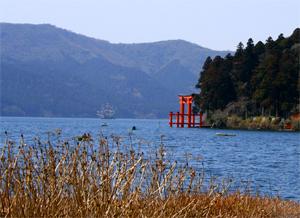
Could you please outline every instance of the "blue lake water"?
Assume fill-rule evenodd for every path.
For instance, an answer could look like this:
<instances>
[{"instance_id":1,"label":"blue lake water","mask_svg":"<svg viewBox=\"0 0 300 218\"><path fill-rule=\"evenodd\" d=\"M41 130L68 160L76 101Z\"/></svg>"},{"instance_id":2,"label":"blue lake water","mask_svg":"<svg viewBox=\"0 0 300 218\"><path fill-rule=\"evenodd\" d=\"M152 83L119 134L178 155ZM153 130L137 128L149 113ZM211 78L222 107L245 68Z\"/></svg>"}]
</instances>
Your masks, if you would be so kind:
<instances>
[{"instance_id":1,"label":"blue lake water","mask_svg":"<svg viewBox=\"0 0 300 218\"><path fill-rule=\"evenodd\" d=\"M4 131L8 131L10 138L17 141L23 133L26 141L30 142L35 136L46 137L48 131L53 131L58 128L62 130L63 137L68 138L88 132L95 136L102 134L109 137L111 134L122 136L125 144L128 142L132 126L136 126L137 130L132 132L132 139L135 144L141 144L141 148L145 153L151 152L158 147L163 134L163 142L167 149L167 154L181 163L184 163L189 156L189 162L197 168L201 166L199 159L203 162L206 174L222 178L233 178L236 182L242 185L244 181L250 181L259 193L269 195L278 195L285 199L300 201L300 134L291 132L246 131L234 130L226 130L187 128L169 128L167 120L131 119L115 119L102 121L98 119L76 118L31 118L1 117L0 138L2 147L4 138ZM237 134L233 137L224 137L215 135L219 132ZM100 126L104 122L108 125L104 127Z\"/></svg>"}]
</instances>

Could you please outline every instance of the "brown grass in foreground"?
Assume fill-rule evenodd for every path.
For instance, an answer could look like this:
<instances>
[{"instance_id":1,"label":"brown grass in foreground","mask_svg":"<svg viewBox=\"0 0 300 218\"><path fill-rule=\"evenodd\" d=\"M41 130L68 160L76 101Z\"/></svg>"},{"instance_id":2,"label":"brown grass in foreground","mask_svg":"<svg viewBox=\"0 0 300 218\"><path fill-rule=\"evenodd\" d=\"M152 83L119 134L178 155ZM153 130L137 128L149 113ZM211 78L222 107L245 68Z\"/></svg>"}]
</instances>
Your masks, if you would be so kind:
<instances>
[{"instance_id":1,"label":"brown grass in foreground","mask_svg":"<svg viewBox=\"0 0 300 218\"><path fill-rule=\"evenodd\" d=\"M143 154L133 150L130 144L128 149L121 146L119 137L113 137L110 142L102 136L96 144L87 133L73 141L62 141L58 138L52 142L48 141L44 143L37 139L31 146L25 144L23 137L19 146L8 140L0 148L0 217L6 216L11 217L142 217L300 217L300 207L299 203L281 200L277 198L268 198L243 194L238 191L228 193L228 184L218 185L212 181L209 188L204 191L203 186L204 176L186 165L179 167L176 162L170 163L165 157L165 151L162 144L152 158L145 158Z\"/></svg>"}]
</instances>

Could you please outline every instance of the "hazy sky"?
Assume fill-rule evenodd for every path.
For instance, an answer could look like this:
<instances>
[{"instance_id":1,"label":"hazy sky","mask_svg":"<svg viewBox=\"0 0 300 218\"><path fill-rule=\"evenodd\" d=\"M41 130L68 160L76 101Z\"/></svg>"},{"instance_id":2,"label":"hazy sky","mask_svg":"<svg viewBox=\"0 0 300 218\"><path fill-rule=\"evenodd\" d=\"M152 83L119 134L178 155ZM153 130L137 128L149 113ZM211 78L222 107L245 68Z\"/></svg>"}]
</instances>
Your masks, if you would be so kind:
<instances>
[{"instance_id":1,"label":"hazy sky","mask_svg":"<svg viewBox=\"0 0 300 218\"><path fill-rule=\"evenodd\" d=\"M260 40L264 41L270 35L275 39L281 32L287 37L300 23L300 0L185 0L72 0L0 0L0 21L15 23L48 23L89 36L114 42L132 43L157 41L171 39L182 39L196 43L205 47L221 50L234 50L239 41L245 43L250 36L256 41Z\"/></svg>"}]
</instances>

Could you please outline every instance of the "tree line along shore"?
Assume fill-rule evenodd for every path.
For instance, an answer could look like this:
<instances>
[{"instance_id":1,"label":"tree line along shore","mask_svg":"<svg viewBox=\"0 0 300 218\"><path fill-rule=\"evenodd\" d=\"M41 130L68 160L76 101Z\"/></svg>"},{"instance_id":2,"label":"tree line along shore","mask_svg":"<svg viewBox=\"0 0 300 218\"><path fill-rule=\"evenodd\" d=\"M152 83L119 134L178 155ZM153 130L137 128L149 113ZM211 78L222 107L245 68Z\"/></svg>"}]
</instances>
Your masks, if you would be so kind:
<instances>
[{"instance_id":1,"label":"tree line along shore","mask_svg":"<svg viewBox=\"0 0 300 218\"><path fill-rule=\"evenodd\" d=\"M300 30L298 27L289 37L285 37L281 33L275 41L270 36L265 43L260 41L255 44L250 37L245 47L240 41L234 54L229 54L224 57L217 56L213 59L208 57L203 66L196 88L200 89L200 93L195 95L195 102L194 111L199 111L200 109L207 114L207 122L211 125L217 127L221 127L251 129L295 130L300 130L299 96L300 90L299 68L300 40Z\"/></svg>"}]
</instances>

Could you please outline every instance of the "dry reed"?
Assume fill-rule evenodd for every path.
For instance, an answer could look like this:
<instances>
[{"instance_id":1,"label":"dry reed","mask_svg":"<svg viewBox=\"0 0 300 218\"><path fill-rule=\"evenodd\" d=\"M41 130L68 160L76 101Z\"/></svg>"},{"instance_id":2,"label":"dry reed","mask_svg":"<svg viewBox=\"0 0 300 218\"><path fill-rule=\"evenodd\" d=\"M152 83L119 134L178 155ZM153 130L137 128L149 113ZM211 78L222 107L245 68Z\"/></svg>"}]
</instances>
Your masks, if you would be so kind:
<instances>
[{"instance_id":1,"label":"dry reed","mask_svg":"<svg viewBox=\"0 0 300 218\"><path fill-rule=\"evenodd\" d=\"M145 158L143 153L135 151L130 145L127 150L121 146L120 137L114 137L110 140L101 136L96 143L88 133L71 141L64 141L58 138L53 142L50 138L46 142L36 139L32 145L27 145L22 137L18 145L7 138L4 144L0 146L0 217L136 217L300 217L300 207L299 203L272 198L255 196L237 191L228 193L228 185L222 186L212 182L208 190L204 191L203 186L203 173L198 173L187 165L180 166L175 162L166 161L164 145L162 143L153 158Z\"/></svg>"}]
</instances>

